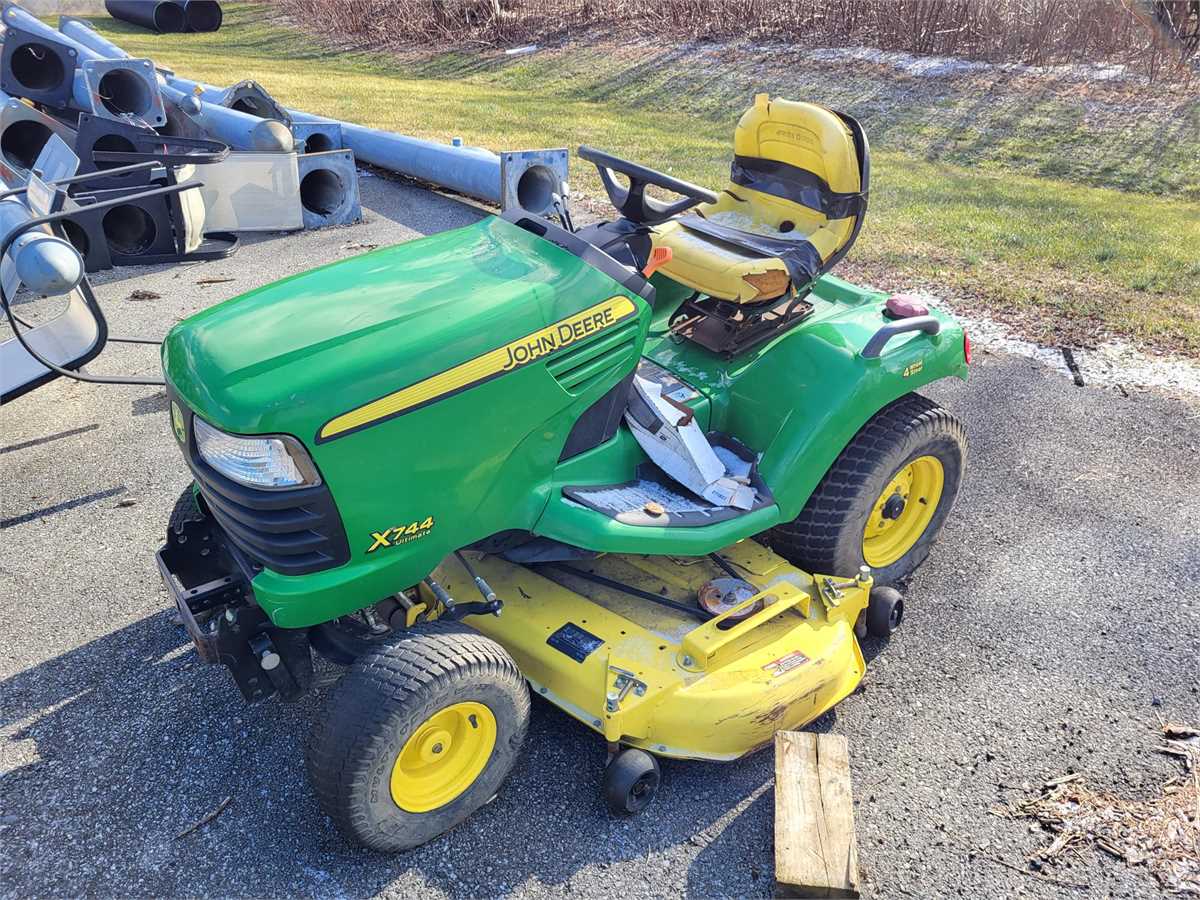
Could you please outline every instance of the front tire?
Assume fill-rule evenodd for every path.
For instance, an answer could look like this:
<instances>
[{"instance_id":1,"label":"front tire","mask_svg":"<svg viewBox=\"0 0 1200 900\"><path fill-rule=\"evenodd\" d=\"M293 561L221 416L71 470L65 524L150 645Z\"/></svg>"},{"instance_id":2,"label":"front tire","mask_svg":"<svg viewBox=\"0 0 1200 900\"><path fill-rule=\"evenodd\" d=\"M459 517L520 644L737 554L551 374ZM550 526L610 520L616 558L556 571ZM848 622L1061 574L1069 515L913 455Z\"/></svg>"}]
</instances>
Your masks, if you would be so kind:
<instances>
[{"instance_id":1,"label":"front tire","mask_svg":"<svg viewBox=\"0 0 1200 900\"><path fill-rule=\"evenodd\" d=\"M362 655L330 693L322 716L315 723L308 747L307 766L310 780L324 811L348 839L377 851L396 852L418 846L455 827L494 796L516 762L529 720L529 693L513 659L496 642L461 626L435 625Z\"/></svg>"},{"instance_id":2,"label":"front tire","mask_svg":"<svg viewBox=\"0 0 1200 900\"><path fill-rule=\"evenodd\" d=\"M877 584L893 584L907 578L926 559L957 497L965 461L966 437L962 424L943 408L918 394L908 394L876 413L851 440L828 471L797 518L766 533L767 544L795 565L814 573L850 576L863 565L871 566Z\"/></svg>"}]
</instances>

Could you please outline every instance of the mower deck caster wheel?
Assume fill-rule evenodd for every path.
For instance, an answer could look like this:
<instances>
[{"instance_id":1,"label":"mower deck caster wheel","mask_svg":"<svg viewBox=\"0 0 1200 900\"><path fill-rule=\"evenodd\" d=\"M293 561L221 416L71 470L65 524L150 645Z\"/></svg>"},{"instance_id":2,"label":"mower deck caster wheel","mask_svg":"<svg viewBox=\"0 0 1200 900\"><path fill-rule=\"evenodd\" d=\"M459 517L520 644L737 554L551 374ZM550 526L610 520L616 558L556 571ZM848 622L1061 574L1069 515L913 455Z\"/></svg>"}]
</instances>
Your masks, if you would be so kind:
<instances>
[{"instance_id":1,"label":"mower deck caster wheel","mask_svg":"<svg viewBox=\"0 0 1200 900\"><path fill-rule=\"evenodd\" d=\"M661 776L659 764L655 757L641 749L629 748L617 754L609 764L605 772L603 788L607 803L612 813L623 816L632 816L644 810L651 802L658 788Z\"/></svg>"},{"instance_id":2,"label":"mower deck caster wheel","mask_svg":"<svg viewBox=\"0 0 1200 900\"><path fill-rule=\"evenodd\" d=\"M904 601L899 591L892 587L882 586L871 590L866 615L866 632L875 638L889 638L901 624L904 611Z\"/></svg>"}]
</instances>

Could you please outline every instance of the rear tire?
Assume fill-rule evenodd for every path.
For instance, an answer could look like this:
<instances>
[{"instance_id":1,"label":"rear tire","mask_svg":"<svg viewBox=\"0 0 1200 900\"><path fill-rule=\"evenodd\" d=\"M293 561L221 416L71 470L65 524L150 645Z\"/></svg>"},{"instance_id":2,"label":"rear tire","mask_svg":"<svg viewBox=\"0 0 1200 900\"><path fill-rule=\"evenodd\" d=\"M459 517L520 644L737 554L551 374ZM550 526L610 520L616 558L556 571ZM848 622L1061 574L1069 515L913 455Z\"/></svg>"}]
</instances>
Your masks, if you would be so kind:
<instances>
[{"instance_id":1,"label":"rear tire","mask_svg":"<svg viewBox=\"0 0 1200 900\"><path fill-rule=\"evenodd\" d=\"M828 471L797 518L768 531L764 538L770 547L797 566L810 572L849 577L865 564L873 567L876 584L893 584L907 578L926 559L958 494L966 455L966 436L962 424L943 408L919 394L908 394L876 413L851 440ZM922 479L929 483L930 490L918 490Z\"/></svg>"},{"instance_id":2,"label":"rear tire","mask_svg":"<svg viewBox=\"0 0 1200 900\"><path fill-rule=\"evenodd\" d=\"M530 705L526 685L514 662L498 643L462 626L434 625L363 655L331 691L310 738L307 755L308 775L323 810L348 839L376 851L395 852L418 846L455 827L494 796L513 767L525 737Z\"/></svg>"}]
</instances>

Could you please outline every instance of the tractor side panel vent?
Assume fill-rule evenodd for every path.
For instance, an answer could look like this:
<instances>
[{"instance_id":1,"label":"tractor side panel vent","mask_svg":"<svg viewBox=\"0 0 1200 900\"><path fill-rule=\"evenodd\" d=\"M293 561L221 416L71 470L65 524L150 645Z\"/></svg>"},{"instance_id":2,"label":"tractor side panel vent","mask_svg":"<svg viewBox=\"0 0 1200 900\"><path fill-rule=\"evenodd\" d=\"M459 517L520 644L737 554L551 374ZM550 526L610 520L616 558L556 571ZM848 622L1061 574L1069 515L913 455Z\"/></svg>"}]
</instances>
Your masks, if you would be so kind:
<instances>
[{"instance_id":1,"label":"tractor side panel vent","mask_svg":"<svg viewBox=\"0 0 1200 900\"><path fill-rule=\"evenodd\" d=\"M632 363L636 357L636 345L639 327L638 321L632 321L550 360L546 366L551 374L564 389L572 394L580 394L593 384L609 375L614 368Z\"/></svg>"}]
</instances>

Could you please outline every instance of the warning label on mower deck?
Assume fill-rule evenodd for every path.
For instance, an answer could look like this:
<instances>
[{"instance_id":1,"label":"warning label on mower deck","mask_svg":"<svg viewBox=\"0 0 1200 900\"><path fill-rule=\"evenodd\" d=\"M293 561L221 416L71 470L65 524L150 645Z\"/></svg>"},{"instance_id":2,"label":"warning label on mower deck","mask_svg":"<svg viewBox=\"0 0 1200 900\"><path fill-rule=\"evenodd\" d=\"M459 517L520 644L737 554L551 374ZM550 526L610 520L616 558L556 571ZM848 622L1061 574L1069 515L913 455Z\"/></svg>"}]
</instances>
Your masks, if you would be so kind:
<instances>
[{"instance_id":1,"label":"warning label on mower deck","mask_svg":"<svg viewBox=\"0 0 1200 900\"><path fill-rule=\"evenodd\" d=\"M804 654L799 651L794 651L763 666L763 669L768 672L774 677L778 677L808 662L809 658Z\"/></svg>"}]
</instances>

